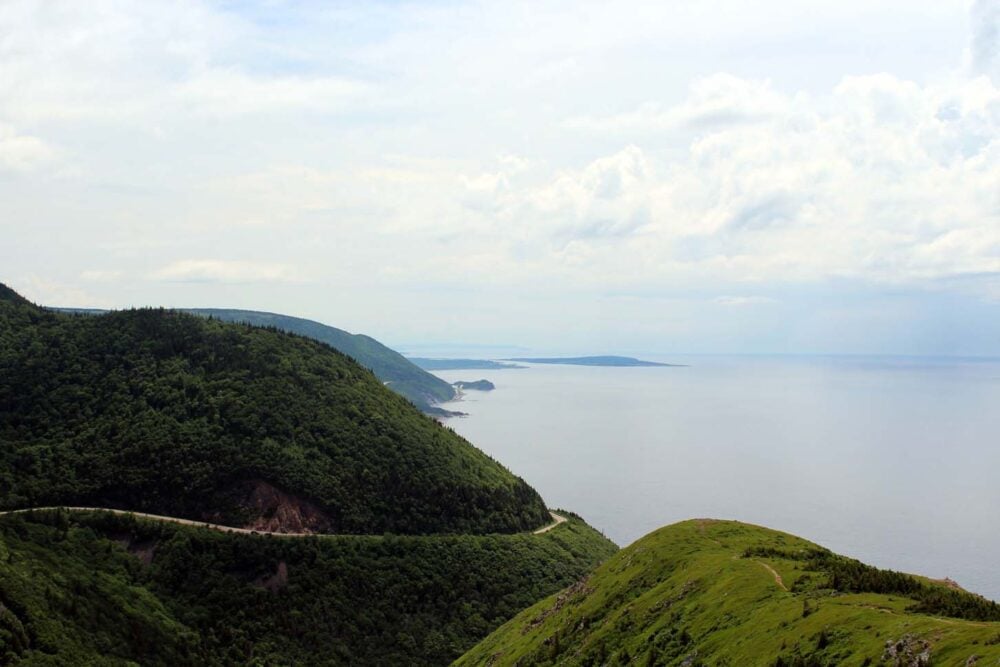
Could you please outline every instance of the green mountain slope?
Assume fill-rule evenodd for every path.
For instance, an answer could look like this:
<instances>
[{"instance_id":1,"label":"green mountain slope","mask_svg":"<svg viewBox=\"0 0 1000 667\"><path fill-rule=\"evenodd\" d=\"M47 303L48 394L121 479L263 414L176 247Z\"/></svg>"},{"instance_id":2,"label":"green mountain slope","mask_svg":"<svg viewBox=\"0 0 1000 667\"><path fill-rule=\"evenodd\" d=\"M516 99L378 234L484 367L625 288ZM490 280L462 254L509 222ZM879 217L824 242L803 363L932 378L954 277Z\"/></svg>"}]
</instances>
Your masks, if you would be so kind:
<instances>
[{"instance_id":1,"label":"green mountain slope","mask_svg":"<svg viewBox=\"0 0 1000 667\"><path fill-rule=\"evenodd\" d=\"M228 534L101 513L41 512L0 516L0 664L37 665L298 665L440 665L448 663L519 610L571 582L615 551L614 546L576 518L542 535L335 537L282 538Z\"/></svg>"},{"instance_id":2,"label":"green mountain slope","mask_svg":"<svg viewBox=\"0 0 1000 667\"><path fill-rule=\"evenodd\" d=\"M433 414L449 414L433 404L453 399L455 395L454 389L447 383L373 338L362 334L355 334L311 320L266 312L235 309L203 308L179 310L204 317L211 317L222 321L274 328L318 340L348 355L364 367L369 369L390 388L407 398L423 411ZM101 309L57 308L56 312L96 315L109 312Z\"/></svg>"},{"instance_id":3,"label":"green mountain slope","mask_svg":"<svg viewBox=\"0 0 1000 667\"><path fill-rule=\"evenodd\" d=\"M274 328L312 338L331 346L356 360L359 364L371 370L383 382L422 409L427 410L435 403L446 401L454 398L454 390L448 383L422 369L395 351L366 335L355 334L310 320L265 312L231 309L202 308L198 309L185 309L185 312L212 317L229 322L238 322Z\"/></svg>"},{"instance_id":4,"label":"green mountain slope","mask_svg":"<svg viewBox=\"0 0 1000 667\"><path fill-rule=\"evenodd\" d=\"M547 524L549 516L539 494L487 456L389 390L372 373L323 343L275 330L232 324L165 310L120 311L96 316L75 316L38 309L5 288L0 299L0 509L65 504L119 508L272 530L353 533L517 532Z\"/></svg>"},{"instance_id":5,"label":"green mountain slope","mask_svg":"<svg viewBox=\"0 0 1000 667\"><path fill-rule=\"evenodd\" d=\"M1000 659L1000 607L980 597L925 579L876 569L832 553L802 539L776 531L734 522L697 520L669 526L640 539L569 588L519 614L455 663L459 665L695 665L732 666L773 665L996 665Z\"/></svg>"}]
</instances>

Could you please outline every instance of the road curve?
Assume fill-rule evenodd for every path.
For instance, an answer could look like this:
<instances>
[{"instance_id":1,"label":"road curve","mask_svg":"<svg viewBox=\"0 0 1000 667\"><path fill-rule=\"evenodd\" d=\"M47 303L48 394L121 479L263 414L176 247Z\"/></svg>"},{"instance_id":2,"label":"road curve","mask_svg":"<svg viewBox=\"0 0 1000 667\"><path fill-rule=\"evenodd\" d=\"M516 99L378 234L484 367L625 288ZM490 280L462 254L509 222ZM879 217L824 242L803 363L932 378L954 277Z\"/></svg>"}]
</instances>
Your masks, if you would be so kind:
<instances>
[{"instance_id":1,"label":"road curve","mask_svg":"<svg viewBox=\"0 0 1000 667\"><path fill-rule=\"evenodd\" d=\"M66 506L51 506L0 511L0 516L41 511L65 510L75 512L107 512L119 515L130 515L150 520L172 523L215 530L221 532L254 535L267 535L279 537L298 537L345 536L336 534L312 533L297 533L281 532L247 529L200 521L111 508ZM536 535L546 533L567 520L562 516L550 511L553 523L531 532Z\"/></svg>"},{"instance_id":2,"label":"road curve","mask_svg":"<svg viewBox=\"0 0 1000 667\"><path fill-rule=\"evenodd\" d=\"M536 535L543 534L550 531L562 523L566 522L568 518L550 511L549 513L553 519L553 523L533 531L532 534Z\"/></svg>"}]
</instances>

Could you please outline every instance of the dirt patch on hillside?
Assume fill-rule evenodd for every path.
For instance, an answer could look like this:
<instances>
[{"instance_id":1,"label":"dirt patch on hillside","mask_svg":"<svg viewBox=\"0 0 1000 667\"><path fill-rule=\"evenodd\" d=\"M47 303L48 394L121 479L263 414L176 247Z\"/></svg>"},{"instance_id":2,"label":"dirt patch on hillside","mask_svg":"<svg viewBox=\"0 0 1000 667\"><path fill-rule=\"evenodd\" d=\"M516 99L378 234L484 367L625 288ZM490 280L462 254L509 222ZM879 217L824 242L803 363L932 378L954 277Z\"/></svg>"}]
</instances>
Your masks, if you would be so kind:
<instances>
[{"instance_id":1,"label":"dirt patch on hillside","mask_svg":"<svg viewBox=\"0 0 1000 667\"><path fill-rule=\"evenodd\" d=\"M588 575L565 589L557 595L555 602L553 606L543 611L529 622L522 630L522 634L526 634L543 623L546 618L562 609L569 602L575 602L593 592L593 588L587 585L589 579Z\"/></svg>"},{"instance_id":2,"label":"dirt patch on hillside","mask_svg":"<svg viewBox=\"0 0 1000 667\"><path fill-rule=\"evenodd\" d=\"M118 533L108 536L112 539L120 544L132 555L138 558L143 565L150 565L153 560L158 543L154 540L138 540L133 535L126 533Z\"/></svg>"},{"instance_id":3,"label":"dirt patch on hillside","mask_svg":"<svg viewBox=\"0 0 1000 667\"><path fill-rule=\"evenodd\" d=\"M331 520L322 510L310 502L283 491L263 480L251 481L241 506L253 517L242 527L252 530L283 533L320 533L331 532Z\"/></svg>"},{"instance_id":4,"label":"dirt patch on hillside","mask_svg":"<svg viewBox=\"0 0 1000 667\"><path fill-rule=\"evenodd\" d=\"M276 592L286 587L288 583L288 569L285 561L280 561L277 566L276 571L273 575L259 579L254 584L272 593Z\"/></svg>"}]
</instances>

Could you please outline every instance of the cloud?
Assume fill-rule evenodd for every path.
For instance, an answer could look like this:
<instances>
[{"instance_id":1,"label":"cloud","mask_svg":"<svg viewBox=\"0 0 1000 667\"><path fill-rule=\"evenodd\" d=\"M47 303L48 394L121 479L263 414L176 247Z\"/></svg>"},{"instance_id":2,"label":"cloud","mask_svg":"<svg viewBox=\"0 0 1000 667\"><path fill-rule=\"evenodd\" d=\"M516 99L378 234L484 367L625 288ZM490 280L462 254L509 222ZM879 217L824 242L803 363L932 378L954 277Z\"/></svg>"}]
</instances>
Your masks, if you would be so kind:
<instances>
[{"instance_id":1,"label":"cloud","mask_svg":"<svg viewBox=\"0 0 1000 667\"><path fill-rule=\"evenodd\" d=\"M33 303L51 307L95 307L102 308L111 306L109 301L80 288L75 284L40 276L35 274L28 274L13 282L14 288Z\"/></svg>"},{"instance_id":2,"label":"cloud","mask_svg":"<svg viewBox=\"0 0 1000 667\"><path fill-rule=\"evenodd\" d=\"M295 59L287 45L272 44L247 15L205 2L153 3L131 0L83 5L69 0L55 0L45 3L14 1L0 6L0 59L4 64L4 77L0 78L0 116L24 123L51 120L66 122L92 121L129 122L147 127L176 122L179 118L224 117L294 111L341 112L351 104L373 100L371 84L345 74L326 72L305 72L289 67L263 67L245 55L251 50L267 53L277 59Z\"/></svg>"},{"instance_id":3,"label":"cloud","mask_svg":"<svg viewBox=\"0 0 1000 667\"><path fill-rule=\"evenodd\" d=\"M48 143L36 137L17 133L13 127L0 123L0 170L6 170L18 172L28 172L36 170L56 158L58 151Z\"/></svg>"},{"instance_id":4,"label":"cloud","mask_svg":"<svg viewBox=\"0 0 1000 667\"><path fill-rule=\"evenodd\" d=\"M435 275L458 275L479 283L542 283L574 289L602 286L621 288L716 284L736 290L750 282L798 283L848 279L872 283L995 292L987 277L1000 272L1000 91L985 77L923 85L886 74L846 77L824 95L778 92L768 85L711 76L691 87L691 98L663 108L668 116L689 117L687 110L700 107L704 91L723 87L744 92L729 98L745 109L768 109L752 121L706 125L687 135L685 150L658 151L632 143L574 168L553 168L545 162L506 155L486 162L388 158L379 166L332 171L290 166L230 180L226 198L244 204L248 217L267 223L318 225L356 251L351 261L367 261L379 267L374 273L404 284ZM980 276L954 287L955 276Z\"/></svg>"},{"instance_id":5,"label":"cloud","mask_svg":"<svg viewBox=\"0 0 1000 667\"><path fill-rule=\"evenodd\" d=\"M1000 91L985 78L925 86L885 74L846 77L823 97L779 93L766 86L724 78L726 87L744 92L730 99L744 109L767 109L752 121L705 125L690 138L686 154L658 154L633 145L574 170L564 170L527 184L512 187L499 169L490 182L508 182L491 205L479 204L504 231L493 240L508 239L508 263L559 277L571 284L610 283L633 285L773 282L790 283L848 278L872 283L926 285L956 276L1000 274L1000 98ZM690 109L702 107L702 91L718 89L720 77L712 76L709 84L692 86L692 97L664 110L665 118L691 118ZM494 272L501 260L489 263Z\"/></svg>"},{"instance_id":6,"label":"cloud","mask_svg":"<svg viewBox=\"0 0 1000 667\"><path fill-rule=\"evenodd\" d=\"M331 113L343 111L350 103L357 101L372 92L372 87L362 82L340 77L307 78L296 76L268 77L252 76L239 70L215 68L201 72L173 88L171 95L178 107L193 113L221 117L258 113L270 113L291 110L305 110Z\"/></svg>"},{"instance_id":7,"label":"cloud","mask_svg":"<svg viewBox=\"0 0 1000 667\"><path fill-rule=\"evenodd\" d=\"M970 12L972 28L971 53L971 63L974 72L992 77L994 83L1000 84L1000 0L974 0Z\"/></svg>"},{"instance_id":8,"label":"cloud","mask_svg":"<svg viewBox=\"0 0 1000 667\"><path fill-rule=\"evenodd\" d=\"M304 279L298 271L284 264L258 262L197 259L175 261L150 274L149 278L153 280L173 282L220 283L277 283L300 282Z\"/></svg>"},{"instance_id":9,"label":"cloud","mask_svg":"<svg viewBox=\"0 0 1000 667\"><path fill-rule=\"evenodd\" d=\"M776 299L762 296L721 296L712 300L718 305L740 307L745 306L764 305L777 303Z\"/></svg>"},{"instance_id":10,"label":"cloud","mask_svg":"<svg viewBox=\"0 0 1000 667\"><path fill-rule=\"evenodd\" d=\"M123 277L124 272L116 270L87 270L80 273L80 279L86 282L99 283L106 283L118 281Z\"/></svg>"},{"instance_id":11,"label":"cloud","mask_svg":"<svg viewBox=\"0 0 1000 667\"><path fill-rule=\"evenodd\" d=\"M595 132L620 133L628 132L651 133L692 129L710 130L714 128L745 123L762 122L786 112L791 100L773 90L767 80L746 80L727 73L718 73L695 81L690 87L687 99L681 104L668 106L655 102L647 102L635 110L608 116L575 116L564 121L562 126L571 129Z\"/></svg>"},{"instance_id":12,"label":"cloud","mask_svg":"<svg viewBox=\"0 0 1000 667\"><path fill-rule=\"evenodd\" d=\"M548 227L551 235L558 240L620 238L639 233L650 221L649 196L648 188L654 179L650 165L643 152L637 146L629 146L614 154L595 160L579 171L566 171L557 175L549 184L529 190L522 195L523 199L513 201L514 215L528 215L542 228Z\"/></svg>"}]
</instances>

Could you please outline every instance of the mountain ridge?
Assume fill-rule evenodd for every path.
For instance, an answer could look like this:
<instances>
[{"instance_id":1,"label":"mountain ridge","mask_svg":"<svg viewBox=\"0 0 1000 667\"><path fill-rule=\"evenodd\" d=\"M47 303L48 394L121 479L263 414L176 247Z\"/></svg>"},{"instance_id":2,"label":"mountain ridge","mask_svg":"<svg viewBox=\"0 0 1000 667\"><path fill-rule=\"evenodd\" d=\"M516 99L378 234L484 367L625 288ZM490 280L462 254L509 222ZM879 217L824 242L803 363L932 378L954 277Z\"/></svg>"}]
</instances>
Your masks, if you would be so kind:
<instances>
[{"instance_id":1,"label":"mountain ridge","mask_svg":"<svg viewBox=\"0 0 1000 667\"><path fill-rule=\"evenodd\" d=\"M265 311L222 308L174 308L178 311L229 322L276 328L287 332L305 336L324 343L349 356L371 371L392 389L405 397L426 413L442 416L451 416L450 412L434 406L455 398L455 392L449 384L418 366L402 355L367 334L356 334L313 320ZM88 308L50 308L58 312L93 315L106 314L108 310Z\"/></svg>"}]
</instances>

